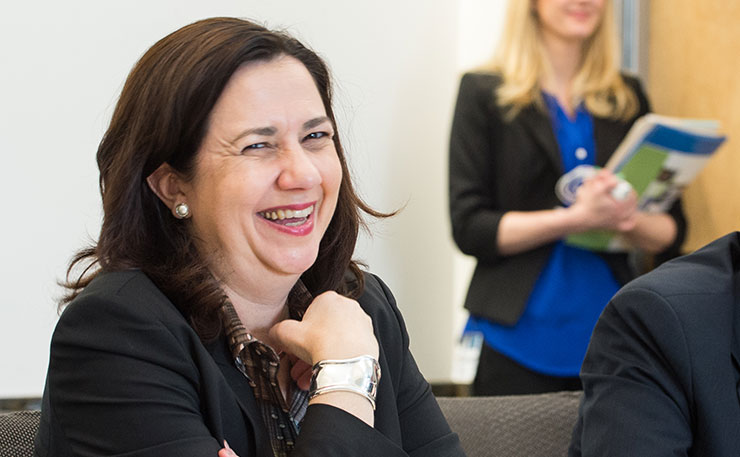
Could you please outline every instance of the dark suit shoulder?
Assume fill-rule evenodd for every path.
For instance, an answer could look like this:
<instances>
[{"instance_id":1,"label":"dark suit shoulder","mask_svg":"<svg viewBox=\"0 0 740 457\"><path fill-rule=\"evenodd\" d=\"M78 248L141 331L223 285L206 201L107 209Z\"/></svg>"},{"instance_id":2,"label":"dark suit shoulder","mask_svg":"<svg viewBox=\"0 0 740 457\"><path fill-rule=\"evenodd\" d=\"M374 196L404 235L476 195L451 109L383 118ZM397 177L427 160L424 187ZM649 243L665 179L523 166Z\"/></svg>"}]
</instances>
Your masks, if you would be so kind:
<instances>
[{"instance_id":1,"label":"dark suit shoulder","mask_svg":"<svg viewBox=\"0 0 740 457\"><path fill-rule=\"evenodd\" d=\"M494 106L495 98L495 92L502 83L502 79L500 75L496 73L486 72L468 72L463 75L461 79L458 98L458 102L463 101L481 103L490 107Z\"/></svg>"},{"instance_id":2,"label":"dark suit shoulder","mask_svg":"<svg viewBox=\"0 0 740 457\"><path fill-rule=\"evenodd\" d=\"M109 272L101 272L80 294L79 298L95 297L138 302L149 301L153 299L158 300L169 301L149 278L141 271L137 269Z\"/></svg>"},{"instance_id":3,"label":"dark suit shoulder","mask_svg":"<svg viewBox=\"0 0 740 457\"><path fill-rule=\"evenodd\" d=\"M68 327L85 326L88 331L96 331L92 328L87 328L91 322L95 322L99 332L106 326L111 331L123 331L123 322L133 325L134 321L142 324L158 322L162 326L168 328L170 332L179 334L179 339L192 339L195 334L185 318L176 307L140 269L114 272L102 272L63 310L55 334Z\"/></svg>"},{"instance_id":4,"label":"dark suit shoulder","mask_svg":"<svg viewBox=\"0 0 740 457\"><path fill-rule=\"evenodd\" d=\"M464 73L461 80L461 84L472 85L485 89L493 89L502 84L502 77L498 72L474 71L465 73Z\"/></svg>"},{"instance_id":5,"label":"dark suit shoulder","mask_svg":"<svg viewBox=\"0 0 740 457\"><path fill-rule=\"evenodd\" d=\"M218 431L219 421L204 422L204 414L211 418L219 413L223 382L218 368L194 331L177 309L141 271L101 272L63 312L52 336L49 366L42 410L41 443L48 442L49 455L58 455L53 450L65 446L71 449L69 455L151 455L216 455L219 446L210 427Z\"/></svg>"},{"instance_id":6,"label":"dark suit shoulder","mask_svg":"<svg viewBox=\"0 0 740 457\"><path fill-rule=\"evenodd\" d=\"M738 426L737 407L737 362L740 351L736 337L740 323L736 314L736 285L740 245L738 233L732 233L713 242L696 252L671 261L625 286L608 305L595 327L581 373L585 392L569 456L606 455L615 450L621 455L738 455L740 440L733 439Z\"/></svg>"},{"instance_id":7,"label":"dark suit shoulder","mask_svg":"<svg viewBox=\"0 0 740 457\"><path fill-rule=\"evenodd\" d=\"M680 257L665 263L651 272L636 279L623 288L622 293L645 289L667 298L688 295L733 295L734 279L738 272L740 257L740 234L736 232L718 239L691 254Z\"/></svg>"},{"instance_id":8,"label":"dark suit shoulder","mask_svg":"<svg viewBox=\"0 0 740 457\"><path fill-rule=\"evenodd\" d=\"M377 276L371 273L363 272L364 278L364 289L358 301L365 312L372 317L374 322L378 320L383 320L385 324L396 322L394 327L398 327L398 321L400 318L400 313L396 304L395 299L387 285ZM379 328L385 328L381 324Z\"/></svg>"}]
</instances>

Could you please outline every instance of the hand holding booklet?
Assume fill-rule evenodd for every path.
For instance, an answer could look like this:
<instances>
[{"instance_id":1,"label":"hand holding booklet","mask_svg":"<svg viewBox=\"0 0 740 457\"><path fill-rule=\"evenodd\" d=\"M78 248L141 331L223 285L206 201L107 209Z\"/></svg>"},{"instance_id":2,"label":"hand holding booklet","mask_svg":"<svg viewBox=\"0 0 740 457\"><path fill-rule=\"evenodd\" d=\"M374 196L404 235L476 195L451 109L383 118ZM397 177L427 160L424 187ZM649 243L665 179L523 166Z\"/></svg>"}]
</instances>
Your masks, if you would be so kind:
<instances>
[{"instance_id":1,"label":"hand holding booklet","mask_svg":"<svg viewBox=\"0 0 740 457\"><path fill-rule=\"evenodd\" d=\"M683 119L652 114L647 114L636 121L625 138L607 163L606 168L631 185L638 195L638 210L649 212L665 212L672 206L683 190L696 176L719 146L725 141L726 137L718 132L720 124L716 121ZM630 249L629 245L613 231L591 231L569 236L566 240L566 244L598 251L625 251ZM567 183L558 183L559 190L570 187Z\"/></svg>"}]
</instances>

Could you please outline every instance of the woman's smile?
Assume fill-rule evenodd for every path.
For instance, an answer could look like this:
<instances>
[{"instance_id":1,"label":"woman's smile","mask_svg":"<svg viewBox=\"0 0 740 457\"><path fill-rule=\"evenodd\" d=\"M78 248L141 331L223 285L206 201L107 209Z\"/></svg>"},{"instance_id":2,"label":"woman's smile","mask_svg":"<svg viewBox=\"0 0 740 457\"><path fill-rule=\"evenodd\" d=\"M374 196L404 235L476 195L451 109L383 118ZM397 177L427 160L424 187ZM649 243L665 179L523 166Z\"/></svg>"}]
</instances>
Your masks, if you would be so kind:
<instances>
[{"instance_id":1,"label":"woman's smile","mask_svg":"<svg viewBox=\"0 0 740 457\"><path fill-rule=\"evenodd\" d=\"M276 229L289 234L299 236L303 236L309 234L313 229L313 219L312 215L315 208L315 202L307 204L289 205L270 208L266 210L258 212L258 215Z\"/></svg>"}]
</instances>

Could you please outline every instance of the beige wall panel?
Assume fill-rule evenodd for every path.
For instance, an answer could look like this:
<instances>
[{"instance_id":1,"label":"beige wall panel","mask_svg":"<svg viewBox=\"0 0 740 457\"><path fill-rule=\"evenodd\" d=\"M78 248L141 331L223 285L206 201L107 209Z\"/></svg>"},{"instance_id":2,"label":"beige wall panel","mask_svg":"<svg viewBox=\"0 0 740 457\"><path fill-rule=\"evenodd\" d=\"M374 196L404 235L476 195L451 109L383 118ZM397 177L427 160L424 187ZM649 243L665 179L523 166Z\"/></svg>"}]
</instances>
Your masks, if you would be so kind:
<instances>
[{"instance_id":1,"label":"beige wall panel","mask_svg":"<svg viewBox=\"0 0 740 457\"><path fill-rule=\"evenodd\" d=\"M689 252L728 232L740 229L740 0L651 0L650 10L649 63L648 91L656 113L695 118L718 118L729 139L686 192L684 198L685 208L689 222L689 231L684 250Z\"/></svg>"}]
</instances>

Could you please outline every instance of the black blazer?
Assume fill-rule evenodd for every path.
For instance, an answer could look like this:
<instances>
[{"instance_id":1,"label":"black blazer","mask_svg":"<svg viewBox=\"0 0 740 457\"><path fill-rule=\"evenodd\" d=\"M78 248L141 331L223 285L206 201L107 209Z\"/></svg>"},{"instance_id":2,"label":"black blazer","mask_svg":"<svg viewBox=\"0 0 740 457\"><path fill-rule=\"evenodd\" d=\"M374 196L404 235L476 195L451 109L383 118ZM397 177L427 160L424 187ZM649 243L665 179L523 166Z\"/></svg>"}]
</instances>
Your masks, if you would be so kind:
<instances>
[{"instance_id":1,"label":"black blazer","mask_svg":"<svg viewBox=\"0 0 740 457\"><path fill-rule=\"evenodd\" d=\"M694 253L667 263L623 288L606 308L596 326L581 372L584 394L569 456L733 456L740 456L740 233L735 232L712 243Z\"/></svg>"},{"instance_id":2,"label":"black blazer","mask_svg":"<svg viewBox=\"0 0 740 457\"><path fill-rule=\"evenodd\" d=\"M225 439L240 457L273 456L268 436L252 391L245 377L233 364L224 338L205 346L179 311L140 270L101 274L63 312L52 338L49 369L43 401L41 425L36 440L36 456L96 456L107 455L144 456L215 457ZM325 405L309 405L293 456L463 456L457 435L451 432L426 382L420 373L408 348L409 340L401 315L389 290L377 277L367 274L365 290L359 301L364 310L371 316L380 347L381 378L378 389L374 428L340 409Z\"/></svg>"},{"instance_id":3,"label":"black blazer","mask_svg":"<svg viewBox=\"0 0 740 457\"><path fill-rule=\"evenodd\" d=\"M500 219L506 211L528 211L548 209L561 205L554 191L556 182L563 172L559 148L547 112L533 105L528 106L510 120L504 119L504 112L496 103L495 90L502 83L499 75L487 73L467 73L462 78L451 130L449 165L449 201L453 238L462 252L476 257L477 263L464 305L471 313L499 323L514 325L520 317L536 280L550 255L553 243L516 255L504 256L497 252L497 232ZM626 81L638 98L640 108L636 116L626 122L593 116L596 146L596 165L604 166L637 118L649 111L649 105L638 81L625 75ZM602 254L618 280L622 285L634 277L625 254ZM685 223L679 201L671 211L678 227L678 235L673 245L665 252L677 252L685 234Z\"/></svg>"}]
</instances>

